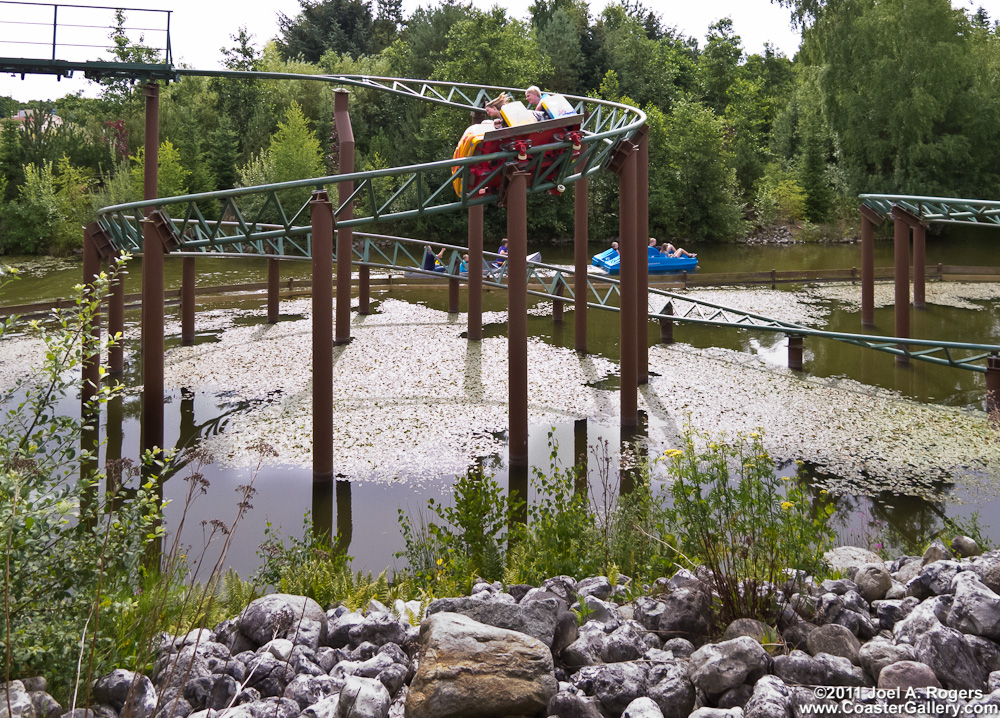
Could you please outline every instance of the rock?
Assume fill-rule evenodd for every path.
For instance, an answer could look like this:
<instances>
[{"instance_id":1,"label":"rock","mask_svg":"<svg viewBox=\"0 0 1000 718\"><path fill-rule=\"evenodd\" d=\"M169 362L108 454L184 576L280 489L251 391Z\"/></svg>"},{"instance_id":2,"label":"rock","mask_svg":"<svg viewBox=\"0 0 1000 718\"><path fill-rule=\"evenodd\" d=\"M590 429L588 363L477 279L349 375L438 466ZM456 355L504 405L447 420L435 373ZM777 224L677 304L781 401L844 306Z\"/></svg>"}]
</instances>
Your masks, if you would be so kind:
<instances>
[{"instance_id":1,"label":"rock","mask_svg":"<svg viewBox=\"0 0 1000 718\"><path fill-rule=\"evenodd\" d=\"M269 697L244 704L240 712L244 712L252 718L296 718L300 712L298 706L295 702L288 699L277 697Z\"/></svg>"},{"instance_id":2,"label":"rock","mask_svg":"<svg viewBox=\"0 0 1000 718\"><path fill-rule=\"evenodd\" d=\"M1000 670L1000 646L996 643L988 639L982 637L969 634L963 634L963 640L972 650L978 664L983 667L987 674L996 670Z\"/></svg>"},{"instance_id":3,"label":"rock","mask_svg":"<svg viewBox=\"0 0 1000 718\"><path fill-rule=\"evenodd\" d=\"M31 677L23 678L19 679L23 686L23 690L30 694L36 692L47 692L47 679L43 676L33 676Z\"/></svg>"},{"instance_id":4,"label":"rock","mask_svg":"<svg viewBox=\"0 0 1000 718\"><path fill-rule=\"evenodd\" d=\"M905 585L919 574L923 567L922 558L918 556L914 557L903 557L898 560L898 567L894 570L890 571L891 576L900 583Z\"/></svg>"},{"instance_id":5,"label":"rock","mask_svg":"<svg viewBox=\"0 0 1000 718\"><path fill-rule=\"evenodd\" d=\"M987 690L991 693L997 691L1000 687L1000 670L989 673L988 677Z\"/></svg>"},{"instance_id":6,"label":"rock","mask_svg":"<svg viewBox=\"0 0 1000 718\"><path fill-rule=\"evenodd\" d=\"M941 688L941 684L930 667L920 662L909 660L904 660L886 666L878 677L878 688L887 690L898 689L905 695L910 688L924 688L928 687Z\"/></svg>"},{"instance_id":7,"label":"rock","mask_svg":"<svg viewBox=\"0 0 1000 718\"><path fill-rule=\"evenodd\" d=\"M403 664L395 663L379 673L376 677L386 688L391 697L395 697L404 685L408 674L408 670Z\"/></svg>"},{"instance_id":8,"label":"rock","mask_svg":"<svg viewBox=\"0 0 1000 718\"><path fill-rule=\"evenodd\" d=\"M622 714L622 718L663 718L663 714L655 702L651 699L647 697L639 697L632 701L626 708Z\"/></svg>"},{"instance_id":9,"label":"rock","mask_svg":"<svg viewBox=\"0 0 1000 718\"><path fill-rule=\"evenodd\" d=\"M366 642L378 647L389 643L402 644L406 642L407 632L407 624L399 619L390 612L386 611L371 614L365 617L361 622L349 629L348 634L351 644L356 646ZM494 607L494 604L480 604Z\"/></svg>"},{"instance_id":10,"label":"rock","mask_svg":"<svg viewBox=\"0 0 1000 718\"><path fill-rule=\"evenodd\" d=\"M1000 556L996 556L996 552L992 552L980 558L974 567L981 577L982 582L989 588L996 593L1000 593L1000 560Z\"/></svg>"},{"instance_id":11,"label":"rock","mask_svg":"<svg viewBox=\"0 0 1000 718\"><path fill-rule=\"evenodd\" d=\"M731 622L726 628L722 637L722 641L731 640L743 636L750 637L759 643L763 642L766 636L773 632L772 628L766 624L755 619L745 618L740 618Z\"/></svg>"},{"instance_id":12,"label":"rock","mask_svg":"<svg viewBox=\"0 0 1000 718\"><path fill-rule=\"evenodd\" d=\"M277 638L287 638L297 645L307 645L315 649L327 641L327 616L317 602L307 597L277 593L263 596L250 603L239 617L239 632L259 646Z\"/></svg>"},{"instance_id":13,"label":"rock","mask_svg":"<svg viewBox=\"0 0 1000 718\"><path fill-rule=\"evenodd\" d=\"M327 641L330 646L334 648L342 648L350 645L350 630L364 621L364 616L356 612L340 613L331 618L330 614L334 614L333 610L328 615L328 636Z\"/></svg>"},{"instance_id":14,"label":"rock","mask_svg":"<svg viewBox=\"0 0 1000 718\"><path fill-rule=\"evenodd\" d=\"M902 599L906 597L906 586L893 578L890 588L885 595L885 599Z\"/></svg>"},{"instance_id":15,"label":"rock","mask_svg":"<svg viewBox=\"0 0 1000 718\"><path fill-rule=\"evenodd\" d=\"M604 576L599 576L584 579L577 584L576 593L582 597L592 595L603 600L607 600L611 598L612 594L612 587L608 578Z\"/></svg>"},{"instance_id":16,"label":"rock","mask_svg":"<svg viewBox=\"0 0 1000 718\"><path fill-rule=\"evenodd\" d=\"M287 686L295 676L294 671L284 662L278 660L271 653L264 653L258 655L249 662L248 667L249 674L246 684L257 690L263 698L282 696Z\"/></svg>"},{"instance_id":17,"label":"rock","mask_svg":"<svg viewBox=\"0 0 1000 718\"><path fill-rule=\"evenodd\" d=\"M964 633L986 637L994 641L1000 640L1000 597L981 582L977 574L971 571L964 571L955 575L952 581L951 590L955 598L945 624Z\"/></svg>"},{"instance_id":18,"label":"rock","mask_svg":"<svg viewBox=\"0 0 1000 718\"><path fill-rule=\"evenodd\" d=\"M952 596L939 596L917 603L909 613L901 620L897 622L893 629L897 642L905 642L915 646L918 637L935 627L941 625L946 620L951 608Z\"/></svg>"},{"instance_id":19,"label":"rock","mask_svg":"<svg viewBox=\"0 0 1000 718\"><path fill-rule=\"evenodd\" d=\"M606 665L590 666L580 671L589 675L581 677L589 689L584 691L597 697L605 712L611 715L620 715L633 700L647 694L647 671L643 664L627 662Z\"/></svg>"},{"instance_id":20,"label":"rock","mask_svg":"<svg viewBox=\"0 0 1000 718\"><path fill-rule=\"evenodd\" d=\"M679 658L688 658L695 650L694 644L683 638L672 638L664 642L663 647L663 651L669 651L675 656Z\"/></svg>"},{"instance_id":21,"label":"rock","mask_svg":"<svg viewBox=\"0 0 1000 718\"><path fill-rule=\"evenodd\" d=\"M902 599L887 599L875 602L873 606L876 615L878 619L880 629L892 631L897 623L908 615L913 608L919 604L918 600L912 597Z\"/></svg>"},{"instance_id":22,"label":"rock","mask_svg":"<svg viewBox=\"0 0 1000 718\"><path fill-rule=\"evenodd\" d=\"M634 609L634 619L640 622L648 631L655 631L659 629L659 621L667 605L663 602L647 596L641 596L635 600L633 605Z\"/></svg>"},{"instance_id":23,"label":"rock","mask_svg":"<svg viewBox=\"0 0 1000 718\"><path fill-rule=\"evenodd\" d=\"M708 595L702 589L681 587L664 598L665 607L660 619L658 628L660 636L665 639L680 637L699 643L708 637L710 628L710 603Z\"/></svg>"},{"instance_id":24,"label":"rock","mask_svg":"<svg viewBox=\"0 0 1000 718\"><path fill-rule=\"evenodd\" d=\"M574 603L576 599L577 587L577 583L576 579L570 576L563 575L550 578L542 582L541 589L551 592L568 604Z\"/></svg>"},{"instance_id":25,"label":"rock","mask_svg":"<svg viewBox=\"0 0 1000 718\"><path fill-rule=\"evenodd\" d=\"M582 696L572 692L560 691L553 696L548 705L547 710L548 716L558 718L603 718L597 698Z\"/></svg>"},{"instance_id":26,"label":"rock","mask_svg":"<svg viewBox=\"0 0 1000 718\"><path fill-rule=\"evenodd\" d=\"M649 671L647 696L655 702L663 714L664 718L686 718L694 707L695 699L695 688L688 678L686 668L678 663L655 666Z\"/></svg>"},{"instance_id":27,"label":"rock","mask_svg":"<svg viewBox=\"0 0 1000 718\"><path fill-rule=\"evenodd\" d=\"M583 597L582 602L586 606L587 613L584 619L585 623L595 622L601 624L606 633L610 633L617 629L621 624L622 618L615 604L601 600L591 595Z\"/></svg>"},{"instance_id":28,"label":"rock","mask_svg":"<svg viewBox=\"0 0 1000 718\"><path fill-rule=\"evenodd\" d=\"M290 658L294 645L290 640L284 639L274 639L264 644L258 649L258 653L263 652L268 652L280 661L286 661Z\"/></svg>"},{"instance_id":29,"label":"rock","mask_svg":"<svg viewBox=\"0 0 1000 718\"><path fill-rule=\"evenodd\" d=\"M690 714L690 718L743 718L744 714L742 707L729 708L725 709L721 708L701 707Z\"/></svg>"},{"instance_id":30,"label":"rock","mask_svg":"<svg viewBox=\"0 0 1000 718\"><path fill-rule=\"evenodd\" d=\"M843 595L850 591L857 591L857 585L854 581L847 579L828 579L823 581L820 585L823 593L832 593L836 595Z\"/></svg>"},{"instance_id":31,"label":"rock","mask_svg":"<svg viewBox=\"0 0 1000 718\"><path fill-rule=\"evenodd\" d=\"M934 540L925 551L922 558L922 565L927 565L940 560L948 559L951 555L948 550L940 540Z\"/></svg>"},{"instance_id":32,"label":"rock","mask_svg":"<svg viewBox=\"0 0 1000 718\"><path fill-rule=\"evenodd\" d=\"M302 710L332 695L339 695L345 684L345 679L340 677L322 676L298 675L286 686L283 696L296 702Z\"/></svg>"},{"instance_id":33,"label":"rock","mask_svg":"<svg viewBox=\"0 0 1000 718\"><path fill-rule=\"evenodd\" d=\"M607 636L601 649L600 656L605 663L612 663L636 660L642 657L647 648L642 635L645 631L638 622L631 621L624 623L617 629Z\"/></svg>"},{"instance_id":34,"label":"rock","mask_svg":"<svg viewBox=\"0 0 1000 718\"><path fill-rule=\"evenodd\" d=\"M820 653L824 653L845 658L855 665L859 665L859 657L860 643L851 631L845 627L838 624L828 624L820 627L808 634L806 643L810 654L814 656Z\"/></svg>"},{"instance_id":35,"label":"rock","mask_svg":"<svg viewBox=\"0 0 1000 718\"><path fill-rule=\"evenodd\" d=\"M883 565L866 565L859 568L855 575L855 582L862 597L869 603L878 600L885 598L886 594L892 585L892 577Z\"/></svg>"},{"instance_id":36,"label":"rock","mask_svg":"<svg viewBox=\"0 0 1000 718\"><path fill-rule=\"evenodd\" d=\"M489 718L513 715L532 715L546 707L557 689L551 653L548 647L539 640L522 633L485 625L459 614L439 613L427 618L420 626L420 650L418 667L406 699L407 718L457 718L467 714Z\"/></svg>"},{"instance_id":37,"label":"rock","mask_svg":"<svg viewBox=\"0 0 1000 718\"><path fill-rule=\"evenodd\" d=\"M829 550L824 554L824 558L832 572L839 572L845 574L852 575L856 568L865 565L879 565L884 566L884 562L877 554L857 547L847 546L842 546Z\"/></svg>"},{"instance_id":38,"label":"rock","mask_svg":"<svg viewBox=\"0 0 1000 718\"><path fill-rule=\"evenodd\" d=\"M94 685L93 697L96 702L109 704L117 711L121 712L127 703L130 714L135 718L152 718L157 704L157 693L151 680L146 676L122 669L117 669L100 678Z\"/></svg>"},{"instance_id":39,"label":"rock","mask_svg":"<svg viewBox=\"0 0 1000 718\"><path fill-rule=\"evenodd\" d=\"M960 535L953 538L951 542L951 549L953 554L960 558L967 558L981 555L981 549L975 540L968 536Z\"/></svg>"},{"instance_id":40,"label":"rock","mask_svg":"<svg viewBox=\"0 0 1000 718\"><path fill-rule=\"evenodd\" d=\"M426 611L427 616L442 612L458 613L469 617L478 622L500 628L517 631L535 637L552 649L555 630L560 606L559 601L553 598L539 601L531 601L521 604L510 604L494 602L487 602L470 598L444 598L435 600L428 605Z\"/></svg>"},{"instance_id":41,"label":"rock","mask_svg":"<svg viewBox=\"0 0 1000 718\"><path fill-rule=\"evenodd\" d=\"M754 686L754 693L746 705L744 711L745 718L789 718L791 714L791 692L778 677L769 675L761 678Z\"/></svg>"},{"instance_id":42,"label":"rock","mask_svg":"<svg viewBox=\"0 0 1000 718\"><path fill-rule=\"evenodd\" d=\"M846 608L838 613L830 623L844 626L862 641L868 640L874 637L879 631L879 625L872 620L870 615L867 611L861 612L857 612Z\"/></svg>"},{"instance_id":43,"label":"rock","mask_svg":"<svg viewBox=\"0 0 1000 718\"><path fill-rule=\"evenodd\" d=\"M63 712L61 705L48 693L43 690L32 690L29 694L34 711L35 718L59 718ZM0 691L0 701L2 701L2 706L0 706L0 713L6 713L6 702L1 691Z\"/></svg>"},{"instance_id":44,"label":"rock","mask_svg":"<svg viewBox=\"0 0 1000 718\"><path fill-rule=\"evenodd\" d=\"M748 681L752 682L767 672L769 661L769 657L760 644L751 638L745 636L716 644L705 644L690 656L689 677L694 686L709 695L715 695Z\"/></svg>"},{"instance_id":45,"label":"rock","mask_svg":"<svg viewBox=\"0 0 1000 718\"><path fill-rule=\"evenodd\" d=\"M753 694L753 686L748 684L742 684L728 690L717 698L717 707L726 711L726 715L733 715L730 711L737 708L740 712L739 715L742 715L742 710Z\"/></svg>"},{"instance_id":46,"label":"rock","mask_svg":"<svg viewBox=\"0 0 1000 718\"><path fill-rule=\"evenodd\" d=\"M839 686L853 686L857 687L866 685L866 676L862 668L853 664L846 658L825 653L818 653L813 657L823 668L826 674L824 682L826 685Z\"/></svg>"},{"instance_id":47,"label":"rock","mask_svg":"<svg viewBox=\"0 0 1000 718\"><path fill-rule=\"evenodd\" d=\"M820 662L801 650L794 650L789 654L776 656L773 660L773 673L779 677L785 682L806 685L823 685L826 679L826 669Z\"/></svg>"},{"instance_id":48,"label":"rock","mask_svg":"<svg viewBox=\"0 0 1000 718\"><path fill-rule=\"evenodd\" d=\"M339 695L338 718L386 718L391 704L391 696L383 684L377 680L354 676L347 678L344 686Z\"/></svg>"},{"instance_id":49,"label":"rock","mask_svg":"<svg viewBox=\"0 0 1000 718\"><path fill-rule=\"evenodd\" d=\"M0 690L0 718L36 718L36 712L30 696L21 680L13 680L3 686ZM8 702L11 707L8 713Z\"/></svg>"},{"instance_id":50,"label":"rock","mask_svg":"<svg viewBox=\"0 0 1000 718\"><path fill-rule=\"evenodd\" d=\"M906 644L895 644L885 640L873 640L862 645L859 652L860 666L874 679L878 681L882 670L887 666L902 661L914 661L916 656L913 646Z\"/></svg>"},{"instance_id":51,"label":"rock","mask_svg":"<svg viewBox=\"0 0 1000 718\"><path fill-rule=\"evenodd\" d=\"M339 711L339 705L340 695L337 693L321 700L304 710L301 715L301 718L336 718Z\"/></svg>"},{"instance_id":52,"label":"rock","mask_svg":"<svg viewBox=\"0 0 1000 718\"><path fill-rule=\"evenodd\" d=\"M577 639L562 651L562 658L566 665L572 668L594 665L600 662L605 640L607 636L602 626L596 623L587 623L579 628Z\"/></svg>"},{"instance_id":53,"label":"rock","mask_svg":"<svg viewBox=\"0 0 1000 718\"><path fill-rule=\"evenodd\" d=\"M560 603L555 626L551 647L551 649L554 655L560 655L566 647L576 641L579 635L579 622L576 614L569 610Z\"/></svg>"},{"instance_id":54,"label":"rock","mask_svg":"<svg viewBox=\"0 0 1000 718\"><path fill-rule=\"evenodd\" d=\"M803 622L791 625L782 632L782 638L789 647L795 649L802 649L807 648L808 637L817 627L813 623Z\"/></svg>"},{"instance_id":55,"label":"rock","mask_svg":"<svg viewBox=\"0 0 1000 718\"><path fill-rule=\"evenodd\" d=\"M953 578L964 568L958 561L942 559L924 566L918 576L907 584L907 593L922 600L937 595L950 594Z\"/></svg>"},{"instance_id":56,"label":"rock","mask_svg":"<svg viewBox=\"0 0 1000 718\"><path fill-rule=\"evenodd\" d=\"M954 629L938 625L929 629L918 637L914 645L917 660L930 666L943 686L948 689L985 690L987 671L977 660L974 650L963 640L963 634Z\"/></svg>"}]
</instances>

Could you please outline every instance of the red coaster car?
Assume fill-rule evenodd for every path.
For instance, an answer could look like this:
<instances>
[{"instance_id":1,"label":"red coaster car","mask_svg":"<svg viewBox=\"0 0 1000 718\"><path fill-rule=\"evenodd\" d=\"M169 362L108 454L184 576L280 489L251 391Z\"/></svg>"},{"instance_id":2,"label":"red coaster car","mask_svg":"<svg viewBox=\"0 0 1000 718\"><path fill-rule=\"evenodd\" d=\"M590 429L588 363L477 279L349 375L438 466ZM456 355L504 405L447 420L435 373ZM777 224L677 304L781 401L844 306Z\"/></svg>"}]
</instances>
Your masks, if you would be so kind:
<instances>
[{"instance_id":1,"label":"red coaster car","mask_svg":"<svg viewBox=\"0 0 1000 718\"><path fill-rule=\"evenodd\" d=\"M580 128L584 119L583 115L574 114L536 122L529 122L516 126L493 129L490 121L470 126L463 135L453 156L455 158L476 156L508 151L518 151L518 160L527 161L529 148L568 141L572 143L572 151L564 148L545 152L540 161L531 163L530 168L535 172L545 172L565 151L579 152L582 133ZM503 182L503 172L496 171L506 162L500 158L469 166L472 187L478 187L488 193L499 193ZM452 181L457 195L462 196L463 183L460 175ZM551 190L558 195L560 190ZM488 181L480 186L488 176Z\"/></svg>"}]
</instances>

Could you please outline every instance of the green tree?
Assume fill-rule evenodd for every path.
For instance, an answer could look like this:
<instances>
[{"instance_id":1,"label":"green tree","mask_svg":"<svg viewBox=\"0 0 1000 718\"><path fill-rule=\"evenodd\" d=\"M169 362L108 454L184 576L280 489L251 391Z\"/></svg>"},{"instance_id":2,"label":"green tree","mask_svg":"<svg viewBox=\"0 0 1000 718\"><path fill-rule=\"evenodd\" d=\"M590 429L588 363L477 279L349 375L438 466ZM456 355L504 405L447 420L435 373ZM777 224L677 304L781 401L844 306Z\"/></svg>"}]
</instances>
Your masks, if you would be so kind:
<instances>
[{"instance_id":1,"label":"green tree","mask_svg":"<svg viewBox=\"0 0 1000 718\"><path fill-rule=\"evenodd\" d=\"M140 64L153 64L159 62L159 51L146 45L144 35L140 35L138 42L134 42L128 37L126 23L127 17L124 9L115 9L116 24L109 37L112 42L112 47L109 52L115 62ZM141 105L142 98L141 89L128 78L106 78L99 81L103 88L100 96L109 106L123 109L127 107L133 109Z\"/></svg>"},{"instance_id":2,"label":"green tree","mask_svg":"<svg viewBox=\"0 0 1000 718\"><path fill-rule=\"evenodd\" d=\"M723 115L730 100L730 89L736 82L741 72L741 63L743 59L743 52L740 37L734 33L731 18L726 17L710 25L706 45L700 56L698 64L698 74L705 103L715 111L717 115Z\"/></svg>"},{"instance_id":3,"label":"green tree","mask_svg":"<svg viewBox=\"0 0 1000 718\"><path fill-rule=\"evenodd\" d=\"M213 78L210 86L217 95L219 115L229 118L239 142L240 161L245 162L264 145L273 129L263 81L250 78L245 79ZM261 53L253 46L253 37L243 25L231 39L235 42L234 46L221 48L224 66L229 70L249 72L260 69Z\"/></svg>"},{"instance_id":4,"label":"green tree","mask_svg":"<svg viewBox=\"0 0 1000 718\"><path fill-rule=\"evenodd\" d=\"M228 189L235 186L238 178L237 165L239 158L239 148L238 137L231 119L224 115L219 118L219 123L209 138L207 158L208 167L215 179L217 189Z\"/></svg>"},{"instance_id":5,"label":"green tree","mask_svg":"<svg viewBox=\"0 0 1000 718\"><path fill-rule=\"evenodd\" d=\"M293 18L282 13L278 15L279 33L278 46L284 59L300 58L307 62L318 62L324 53L330 50L355 57L372 52L373 20L370 2L363 0L299 0L301 12ZM392 3L387 3L385 23L394 21L398 16L398 8L394 8Z\"/></svg>"},{"instance_id":6,"label":"green tree","mask_svg":"<svg viewBox=\"0 0 1000 718\"><path fill-rule=\"evenodd\" d=\"M180 152L168 139L160 144L158 155L157 190L157 197L170 197L188 194L188 190L191 173L182 165ZM140 148L136 154L130 157L131 165L131 184L134 195L140 198L143 194L144 176L145 148Z\"/></svg>"}]
</instances>

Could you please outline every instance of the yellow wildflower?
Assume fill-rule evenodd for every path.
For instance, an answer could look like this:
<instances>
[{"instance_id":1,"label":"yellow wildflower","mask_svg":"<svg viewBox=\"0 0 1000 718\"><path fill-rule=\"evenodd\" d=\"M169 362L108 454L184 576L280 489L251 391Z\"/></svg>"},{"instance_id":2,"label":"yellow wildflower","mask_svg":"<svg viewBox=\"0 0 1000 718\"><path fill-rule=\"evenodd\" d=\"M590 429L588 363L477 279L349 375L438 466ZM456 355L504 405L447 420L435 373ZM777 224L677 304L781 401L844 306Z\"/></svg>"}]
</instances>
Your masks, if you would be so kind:
<instances>
[{"instance_id":1,"label":"yellow wildflower","mask_svg":"<svg viewBox=\"0 0 1000 718\"><path fill-rule=\"evenodd\" d=\"M794 502L789 501L785 501L781 503L781 509L785 511L789 511L794 505Z\"/></svg>"}]
</instances>

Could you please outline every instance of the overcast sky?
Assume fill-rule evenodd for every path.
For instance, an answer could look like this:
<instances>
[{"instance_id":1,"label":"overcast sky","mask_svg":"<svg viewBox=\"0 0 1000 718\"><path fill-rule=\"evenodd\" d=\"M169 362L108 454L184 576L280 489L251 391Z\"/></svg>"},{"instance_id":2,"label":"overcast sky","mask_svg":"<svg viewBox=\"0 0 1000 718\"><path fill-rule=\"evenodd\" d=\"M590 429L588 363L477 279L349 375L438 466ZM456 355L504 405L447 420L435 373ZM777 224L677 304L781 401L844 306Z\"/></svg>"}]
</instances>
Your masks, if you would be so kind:
<instances>
[{"instance_id":1,"label":"overcast sky","mask_svg":"<svg viewBox=\"0 0 1000 718\"><path fill-rule=\"evenodd\" d=\"M277 34L277 14L282 13L295 16L300 7L298 0L271 0L265 3L242 0L129 0L129 7L171 11L170 25L175 64L184 63L197 69L215 69L221 65L220 48L232 44L230 36L245 24L259 47ZM760 52L768 41L790 58L798 49L799 35L790 28L789 11L767 0L646 0L645 5L660 13L666 25L673 26L703 42L708 25L729 15L747 53ZM0 4L0 57L44 57L50 52L52 9L37 5ZM106 27L115 23L110 11L76 10L63 6L59 11L59 43L104 45L107 41ZM20 101L31 99L52 99L81 90L93 96L93 84L81 78L58 81L51 77L29 76L23 81L19 76L1 75L0 95L11 96ZM148 45L162 44L165 13L129 12L127 25L147 29L145 35ZM956 7L985 7L994 19L1000 18L1000 0L951 0ZM505 0L502 4L511 16L527 19L530 0ZM63 48L58 59L96 59L100 54L95 50ZM404 15L409 15L417 7L434 3L404 0ZM590 0L591 12L596 15L608 4L609 0ZM486 9L496 4L496 0L472 0L475 6ZM79 27L71 29L67 25L99 25L102 29Z\"/></svg>"}]
</instances>

